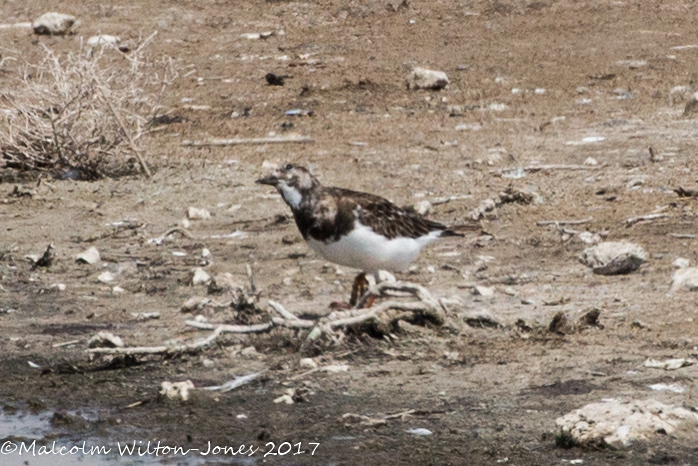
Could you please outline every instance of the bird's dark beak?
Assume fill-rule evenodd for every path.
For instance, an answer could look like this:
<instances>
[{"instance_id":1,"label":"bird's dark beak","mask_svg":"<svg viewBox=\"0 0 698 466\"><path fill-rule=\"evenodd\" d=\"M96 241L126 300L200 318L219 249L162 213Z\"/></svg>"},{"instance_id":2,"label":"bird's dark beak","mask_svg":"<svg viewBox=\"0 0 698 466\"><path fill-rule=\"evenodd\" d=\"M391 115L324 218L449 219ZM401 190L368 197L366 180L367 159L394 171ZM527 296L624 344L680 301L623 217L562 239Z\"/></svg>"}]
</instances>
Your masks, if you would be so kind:
<instances>
[{"instance_id":1,"label":"bird's dark beak","mask_svg":"<svg viewBox=\"0 0 698 466\"><path fill-rule=\"evenodd\" d=\"M271 175L267 176L267 177L256 180L257 185L258 184L262 184L266 185L275 186L278 184L278 178L275 176Z\"/></svg>"}]
</instances>

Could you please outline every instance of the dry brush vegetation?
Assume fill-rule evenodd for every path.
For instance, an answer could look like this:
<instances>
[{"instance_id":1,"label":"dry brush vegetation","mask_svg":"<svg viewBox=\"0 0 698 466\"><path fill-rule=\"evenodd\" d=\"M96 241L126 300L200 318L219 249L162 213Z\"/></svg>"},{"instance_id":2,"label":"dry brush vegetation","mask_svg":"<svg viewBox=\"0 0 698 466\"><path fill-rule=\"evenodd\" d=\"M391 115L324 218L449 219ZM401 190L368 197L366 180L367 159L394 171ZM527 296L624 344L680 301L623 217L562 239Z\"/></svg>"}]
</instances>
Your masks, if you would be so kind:
<instances>
[{"instance_id":1,"label":"dry brush vegetation","mask_svg":"<svg viewBox=\"0 0 698 466\"><path fill-rule=\"evenodd\" d=\"M148 132L156 118L164 113L162 101L169 87L178 76L176 62L170 57L153 58L147 51L150 37L129 53L123 53L111 45L90 48L81 46L77 51L61 55L44 46L42 60L37 63L24 63L17 66L16 73L9 86L0 92L2 115L0 122L0 166L20 171L47 172L56 177L88 180L132 174L142 171L147 175L151 174L142 156L139 140Z\"/></svg>"}]
</instances>

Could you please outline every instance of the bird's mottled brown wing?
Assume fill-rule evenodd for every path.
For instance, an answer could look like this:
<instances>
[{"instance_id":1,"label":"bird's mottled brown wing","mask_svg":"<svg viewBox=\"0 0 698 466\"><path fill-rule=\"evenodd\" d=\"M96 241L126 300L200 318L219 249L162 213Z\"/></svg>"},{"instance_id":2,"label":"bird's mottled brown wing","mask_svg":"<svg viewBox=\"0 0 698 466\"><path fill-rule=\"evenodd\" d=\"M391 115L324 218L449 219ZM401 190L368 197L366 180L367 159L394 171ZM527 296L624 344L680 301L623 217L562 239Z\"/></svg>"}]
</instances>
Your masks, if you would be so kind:
<instances>
[{"instance_id":1,"label":"bird's mottled brown wing","mask_svg":"<svg viewBox=\"0 0 698 466\"><path fill-rule=\"evenodd\" d=\"M375 232L391 239L398 237L418 238L435 231L448 231L447 227L439 223L428 220L403 210L386 199L375 195L338 188L327 188L328 192L337 200L338 211L337 218L350 219L353 227L353 219L358 219L360 223L371 228Z\"/></svg>"}]
</instances>

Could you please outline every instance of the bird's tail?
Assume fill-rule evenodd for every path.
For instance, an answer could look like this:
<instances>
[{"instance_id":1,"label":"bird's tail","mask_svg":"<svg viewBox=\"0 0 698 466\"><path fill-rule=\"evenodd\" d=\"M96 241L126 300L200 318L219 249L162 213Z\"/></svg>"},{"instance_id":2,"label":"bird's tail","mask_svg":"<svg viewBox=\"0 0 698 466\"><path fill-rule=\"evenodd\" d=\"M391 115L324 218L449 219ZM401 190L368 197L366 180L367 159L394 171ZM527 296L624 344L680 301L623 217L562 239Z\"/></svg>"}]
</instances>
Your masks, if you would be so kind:
<instances>
[{"instance_id":1,"label":"bird's tail","mask_svg":"<svg viewBox=\"0 0 698 466\"><path fill-rule=\"evenodd\" d=\"M444 229L439 237L441 238L450 237L462 237L466 236L462 233L457 232L450 229L445 229L445 231Z\"/></svg>"}]
</instances>

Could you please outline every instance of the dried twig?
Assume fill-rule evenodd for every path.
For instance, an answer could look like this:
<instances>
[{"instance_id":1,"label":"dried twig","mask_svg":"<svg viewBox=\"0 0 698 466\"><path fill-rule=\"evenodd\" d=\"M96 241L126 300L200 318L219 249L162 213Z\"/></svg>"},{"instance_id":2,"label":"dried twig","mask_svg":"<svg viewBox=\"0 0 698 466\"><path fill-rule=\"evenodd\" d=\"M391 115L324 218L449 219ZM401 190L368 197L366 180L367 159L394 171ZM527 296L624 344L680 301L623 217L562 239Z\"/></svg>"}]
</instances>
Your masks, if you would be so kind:
<instances>
[{"instance_id":1,"label":"dried twig","mask_svg":"<svg viewBox=\"0 0 698 466\"><path fill-rule=\"evenodd\" d=\"M259 138L244 138L222 139L217 138L205 140L182 140L182 146L191 146L195 147L208 146L244 145L279 143L312 143L313 139L307 136L293 135L287 136L279 136Z\"/></svg>"},{"instance_id":2,"label":"dried twig","mask_svg":"<svg viewBox=\"0 0 698 466\"><path fill-rule=\"evenodd\" d=\"M589 223L593 221L593 217L589 217L581 220L549 220L539 221L535 224L539 226L550 225L577 225Z\"/></svg>"},{"instance_id":3,"label":"dried twig","mask_svg":"<svg viewBox=\"0 0 698 466\"><path fill-rule=\"evenodd\" d=\"M513 171L519 169L528 172L533 173L541 171L560 170L570 170L574 171L581 170L597 170L603 167L598 166L580 165L532 165L532 166L509 168L505 168L497 170L491 171L491 173L496 174L502 174Z\"/></svg>"},{"instance_id":4,"label":"dried twig","mask_svg":"<svg viewBox=\"0 0 698 466\"><path fill-rule=\"evenodd\" d=\"M652 221L656 219L663 218L667 217L669 214L658 213L654 214L651 214L635 217L628 218L626 221L626 228L631 226L642 221Z\"/></svg>"},{"instance_id":5,"label":"dried twig","mask_svg":"<svg viewBox=\"0 0 698 466\"><path fill-rule=\"evenodd\" d=\"M150 347L127 347L105 348L91 348L85 351L89 353L106 354L125 354L129 355L140 354L172 354L196 351L211 344L217 339L220 334L224 332L222 326L216 326L213 332L208 337L201 339L189 344L166 346Z\"/></svg>"}]
</instances>

